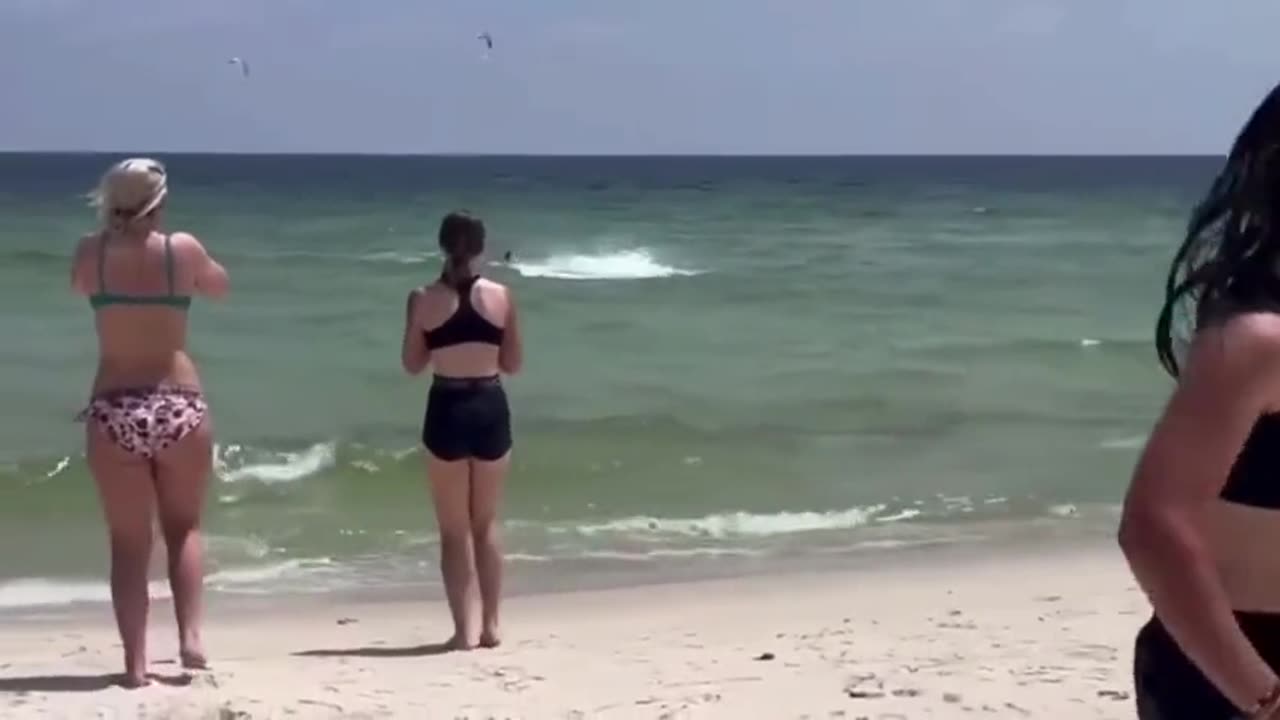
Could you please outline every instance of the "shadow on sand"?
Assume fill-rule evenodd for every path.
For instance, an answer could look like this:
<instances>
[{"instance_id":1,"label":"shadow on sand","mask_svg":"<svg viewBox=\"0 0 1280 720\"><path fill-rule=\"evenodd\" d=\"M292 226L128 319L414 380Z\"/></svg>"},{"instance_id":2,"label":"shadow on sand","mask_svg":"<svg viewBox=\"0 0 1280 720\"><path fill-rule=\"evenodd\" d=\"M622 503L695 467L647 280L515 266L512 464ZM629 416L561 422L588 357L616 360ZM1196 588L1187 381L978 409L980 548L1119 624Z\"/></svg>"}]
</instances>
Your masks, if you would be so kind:
<instances>
[{"instance_id":1,"label":"shadow on sand","mask_svg":"<svg viewBox=\"0 0 1280 720\"><path fill-rule=\"evenodd\" d=\"M376 658L404 658L434 656L448 653L453 650L445 643L434 643L424 645L405 647L379 647L375 646L344 649L322 649L302 651L293 653L295 657L353 657Z\"/></svg>"},{"instance_id":2,"label":"shadow on sand","mask_svg":"<svg viewBox=\"0 0 1280 720\"><path fill-rule=\"evenodd\" d=\"M57 693L96 692L115 686L121 686L123 676L119 674L96 674L94 675L55 675L20 677L0 677L0 693L15 693L34 692ZM149 676L153 683L177 687L184 687L190 685L194 679L189 674L173 675L153 675Z\"/></svg>"}]
</instances>

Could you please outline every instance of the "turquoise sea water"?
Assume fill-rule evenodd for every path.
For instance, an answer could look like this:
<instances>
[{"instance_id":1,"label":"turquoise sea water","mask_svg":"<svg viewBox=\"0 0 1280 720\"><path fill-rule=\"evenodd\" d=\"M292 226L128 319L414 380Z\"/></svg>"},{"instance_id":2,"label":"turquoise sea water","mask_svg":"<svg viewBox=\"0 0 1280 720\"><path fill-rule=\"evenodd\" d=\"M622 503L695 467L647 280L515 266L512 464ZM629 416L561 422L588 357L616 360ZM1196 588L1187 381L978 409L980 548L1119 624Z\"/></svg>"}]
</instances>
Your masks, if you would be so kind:
<instances>
[{"instance_id":1,"label":"turquoise sea water","mask_svg":"<svg viewBox=\"0 0 1280 720\"><path fill-rule=\"evenodd\" d=\"M1168 381L1157 368L1150 342L1163 276L1189 209L1219 162L1211 158L434 158L173 156L169 226L196 232L233 275L230 300L193 309L192 343L218 421L218 471L208 521L215 587L244 592L435 582L433 525L416 444L426 385L399 372L398 357L404 294L439 271L432 237L440 214L464 206L486 218L494 256L511 249L516 263L490 272L516 289L526 329L527 372L510 382L518 449L506 513L511 562L546 568L728 562L783 553L829 553L977 537L996 527L1040 522L1082 531L1105 526ZM103 597L104 537L74 415L83 406L95 359L90 310L65 289L72 243L94 222L82 195L115 156L0 155L0 393L8 410L0 424L0 541L17 551L0 554L0 606Z\"/></svg>"}]
</instances>

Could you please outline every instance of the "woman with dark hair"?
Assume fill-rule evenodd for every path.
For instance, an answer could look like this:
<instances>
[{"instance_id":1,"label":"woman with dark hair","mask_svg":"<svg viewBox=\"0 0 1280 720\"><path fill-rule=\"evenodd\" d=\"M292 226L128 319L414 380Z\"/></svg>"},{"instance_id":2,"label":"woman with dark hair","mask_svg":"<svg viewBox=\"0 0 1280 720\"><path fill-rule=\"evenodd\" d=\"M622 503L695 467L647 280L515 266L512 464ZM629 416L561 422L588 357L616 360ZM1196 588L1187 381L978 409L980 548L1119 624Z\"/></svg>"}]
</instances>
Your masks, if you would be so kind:
<instances>
[{"instance_id":1,"label":"woman with dark hair","mask_svg":"<svg viewBox=\"0 0 1280 720\"><path fill-rule=\"evenodd\" d=\"M87 297L94 314L99 356L90 401L81 418L86 421L86 457L99 492L109 533L111 595L123 647L126 687L148 684L146 640L148 607L148 576L156 518L167 547L169 576L179 632L180 660L184 668L202 668L206 663L201 637L203 551L200 530L205 495L212 466L213 428L194 361L187 351L188 311L194 295L221 299L228 291L228 275L191 234L160 232L168 192L165 166L153 159L137 158L116 163L103 177L93 197L99 211L100 230L80 240L70 271L72 290Z\"/></svg>"},{"instance_id":2,"label":"woman with dark hair","mask_svg":"<svg viewBox=\"0 0 1280 720\"><path fill-rule=\"evenodd\" d=\"M1178 382L1139 460L1126 500L1118 539L1135 576L1154 606L1154 616L1138 634L1135 651L1135 681L1139 717L1144 720L1280 719L1280 561L1280 393L1280 85L1261 104L1243 128L1211 190L1192 213L1185 241L1173 260L1155 336L1159 358Z\"/></svg>"},{"instance_id":3,"label":"woman with dark hair","mask_svg":"<svg viewBox=\"0 0 1280 720\"><path fill-rule=\"evenodd\" d=\"M427 453L427 469L440 533L442 574L455 631L447 646L452 649L473 648L471 600L473 581L478 577L482 613L478 643L485 648L500 644L499 621L502 563L497 513L512 446L510 414L500 375L518 373L522 364L522 348L515 303L509 288L479 275L478 268L484 250L485 228L480 220L460 211L445 216L439 230L439 245L445 257L442 273L434 283L409 292L402 348L402 366L409 375L417 375L430 365L434 371L421 437Z\"/></svg>"}]
</instances>

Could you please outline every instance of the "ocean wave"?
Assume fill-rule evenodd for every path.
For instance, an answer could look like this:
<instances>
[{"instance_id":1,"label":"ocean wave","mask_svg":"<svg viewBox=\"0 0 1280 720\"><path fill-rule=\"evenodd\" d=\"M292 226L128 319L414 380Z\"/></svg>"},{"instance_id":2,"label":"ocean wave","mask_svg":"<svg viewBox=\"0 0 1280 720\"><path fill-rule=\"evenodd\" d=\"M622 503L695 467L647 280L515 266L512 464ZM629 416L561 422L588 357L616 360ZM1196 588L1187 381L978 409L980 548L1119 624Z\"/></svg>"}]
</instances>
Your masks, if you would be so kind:
<instances>
[{"instance_id":1,"label":"ocean wave","mask_svg":"<svg viewBox=\"0 0 1280 720\"><path fill-rule=\"evenodd\" d=\"M332 558L291 559L278 562L258 565L227 568L210 574L205 579L206 585L214 590L229 591L252 586L259 586L277 583L282 580L301 575L308 575L330 570L334 565Z\"/></svg>"},{"instance_id":2,"label":"ocean wave","mask_svg":"<svg viewBox=\"0 0 1280 720\"><path fill-rule=\"evenodd\" d=\"M105 603L110 601L110 589L106 580L56 580L41 578L18 578L0 582L0 609L10 609L45 606L64 606L83 603ZM169 589L166 582L152 581L148 592L153 599L169 597Z\"/></svg>"},{"instance_id":3,"label":"ocean wave","mask_svg":"<svg viewBox=\"0 0 1280 720\"><path fill-rule=\"evenodd\" d=\"M736 512L713 514L698 518L665 518L638 516L597 523L549 527L548 531L554 534L570 533L587 536L606 534L651 535L671 535L720 539L736 537L764 537L817 531L851 529L869 524L886 506L876 505L839 511L758 513Z\"/></svg>"},{"instance_id":4,"label":"ocean wave","mask_svg":"<svg viewBox=\"0 0 1280 720\"><path fill-rule=\"evenodd\" d=\"M943 336L914 339L897 345L900 350L912 352L939 353L963 353L974 354L997 353L1058 352L1074 349L1092 351L1098 350L1112 352L1146 351L1151 342L1144 338L1109 338L1083 337L1079 338L1068 336L1051 337L1040 335L1028 335L1019 337L958 338Z\"/></svg>"},{"instance_id":5,"label":"ocean wave","mask_svg":"<svg viewBox=\"0 0 1280 720\"><path fill-rule=\"evenodd\" d=\"M420 264L440 257L440 253L431 251L379 251L358 256L359 260L366 262L377 263Z\"/></svg>"},{"instance_id":6,"label":"ocean wave","mask_svg":"<svg viewBox=\"0 0 1280 720\"><path fill-rule=\"evenodd\" d=\"M524 277L575 280L604 280L649 279L700 275L702 271L681 268L664 264L655 259L649 251L641 249L588 254L554 254L542 260L514 261L509 265Z\"/></svg>"},{"instance_id":7,"label":"ocean wave","mask_svg":"<svg viewBox=\"0 0 1280 720\"><path fill-rule=\"evenodd\" d=\"M277 249L273 250L230 251L222 253L223 259L236 260L258 264L265 262L282 261L336 263L370 263L419 264L440 258L440 251L424 250L386 250L357 253L329 252L317 252L312 250L290 249Z\"/></svg>"},{"instance_id":8,"label":"ocean wave","mask_svg":"<svg viewBox=\"0 0 1280 720\"><path fill-rule=\"evenodd\" d=\"M51 266L64 264L70 260L70 254L60 248L56 250L29 248L21 248L0 252L0 257L9 268L24 265L31 265L37 267Z\"/></svg>"},{"instance_id":9,"label":"ocean wave","mask_svg":"<svg viewBox=\"0 0 1280 720\"><path fill-rule=\"evenodd\" d=\"M106 603L111 601L109 582L105 579L55 579L27 577L0 581L0 609L65 606L86 603ZM285 580L307 578L333 571L334 562L328 558L287 559L276 563L231 567L213 572L205 577L205 584L209 589L222 592L253 592L276 588ZM166 599L170 597L168 582L153 579L149 584L149 594L154 599ZM308 586L324 587L312 581Z\"/></svg>"},{"instance_id":10,"label":"ocean wave","mask_svg":"<svg viewBox=\"0 0 1280 720\"><path fill-rule=\"evenodd\" d=\"M1143 434L1137 435L1108 439L1100 443L1099 448L1107 450L1129 450L1140 449L1147 439L1147 435Z\"/></svg>"},{"instance_id":11,"label":"ocean wave","mask_svg":"<svg viewBox=\"0 0 1280 720\"><path fill-rule=\"evenodd\" d=\"M583 550L563 552L555 554L508 553L503 556L507 562L520 563L541 564L558 562L595 561L652 562L667 559L702 559L735 557L744 558L765 556L765 552L756 549L715 547L694 547L675 549L656 549L641 551L607 550Z\"/></svg>"},{"instance_id":12,"label":"ocean wave","mask_svg":"<svg viewBox=\"0 0 1280 720\"><path fill-rule=\"evenodd\" d=\"M248 481L266 484L294 482L313 475L334 466L336 459L336 443L326 442L313 445L299 452L278 452L260 451L246 452L241 445L215 446L215 473L222 482L235 483ZM248 454L250 459L241 459Z\"/></svg>"}]
</instances>

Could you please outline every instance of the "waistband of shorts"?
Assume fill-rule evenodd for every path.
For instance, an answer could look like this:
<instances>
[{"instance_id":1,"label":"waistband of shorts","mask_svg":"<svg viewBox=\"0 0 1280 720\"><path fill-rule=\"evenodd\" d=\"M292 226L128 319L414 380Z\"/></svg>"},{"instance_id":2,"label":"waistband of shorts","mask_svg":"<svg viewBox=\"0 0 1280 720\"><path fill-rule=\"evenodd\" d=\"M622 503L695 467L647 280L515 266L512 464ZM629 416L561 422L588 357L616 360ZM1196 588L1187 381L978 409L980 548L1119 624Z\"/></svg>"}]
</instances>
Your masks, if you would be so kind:
<instances>
[{"instance_id":1,"label":"waistband of shorts","mask_svg":"<svg viewBox=\"0 0 1280 720\"><path fill-rule=\"evenodd\" d=\"M431 388L448 390L463 389L474 389L501 386L501 379L499 375L472 377L457 377L433 375Z\"/></svg>"}]
</instances>

